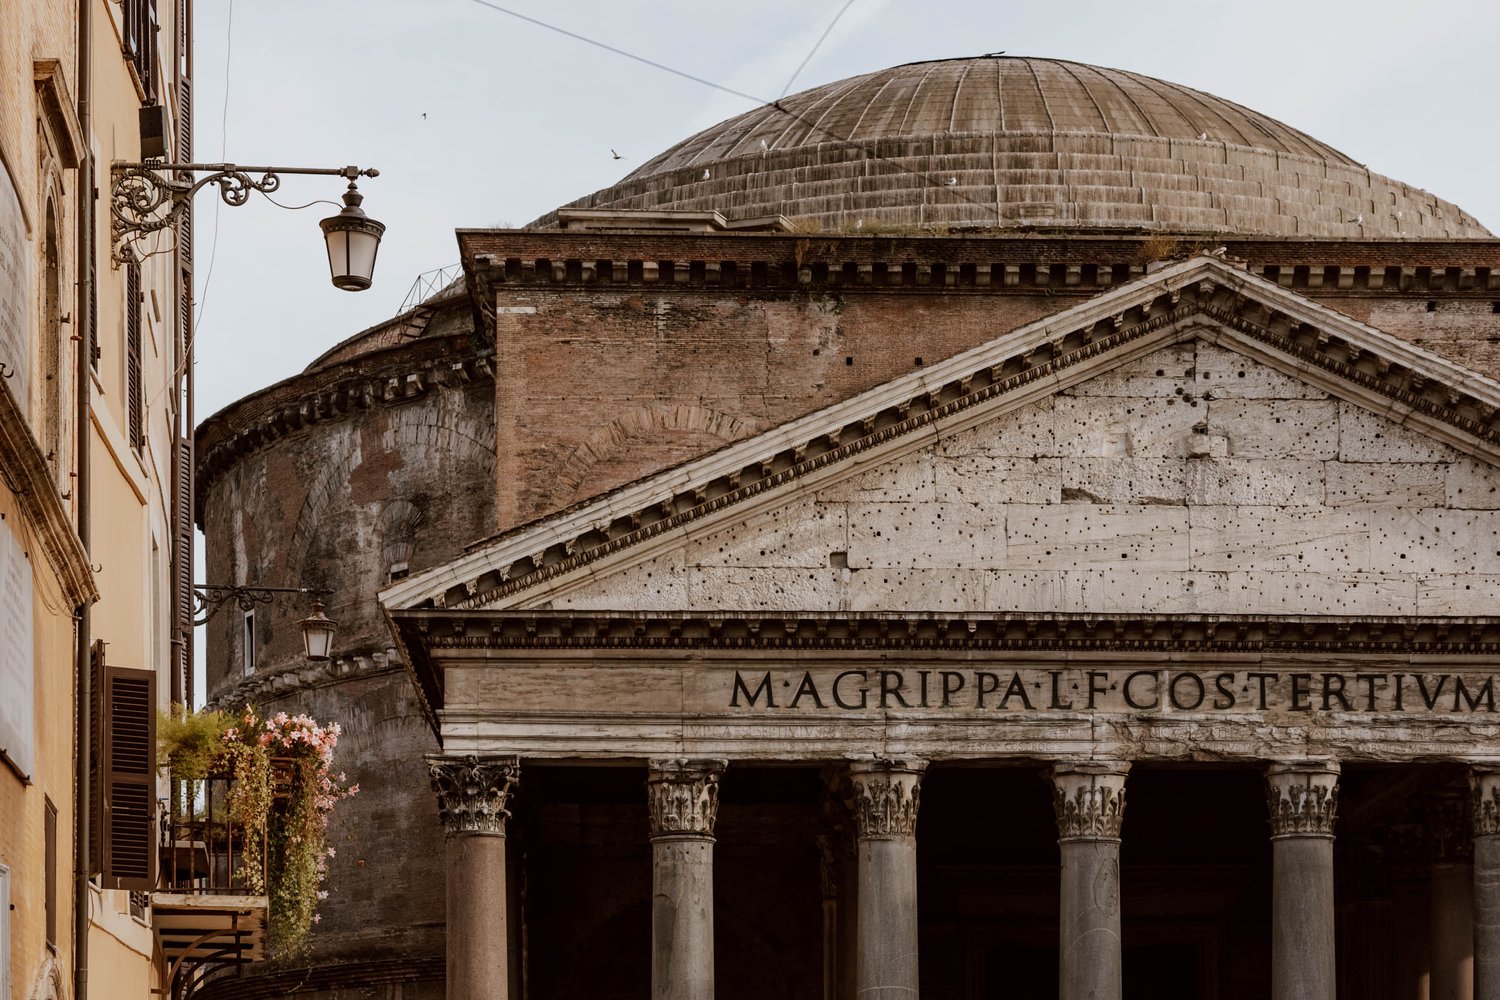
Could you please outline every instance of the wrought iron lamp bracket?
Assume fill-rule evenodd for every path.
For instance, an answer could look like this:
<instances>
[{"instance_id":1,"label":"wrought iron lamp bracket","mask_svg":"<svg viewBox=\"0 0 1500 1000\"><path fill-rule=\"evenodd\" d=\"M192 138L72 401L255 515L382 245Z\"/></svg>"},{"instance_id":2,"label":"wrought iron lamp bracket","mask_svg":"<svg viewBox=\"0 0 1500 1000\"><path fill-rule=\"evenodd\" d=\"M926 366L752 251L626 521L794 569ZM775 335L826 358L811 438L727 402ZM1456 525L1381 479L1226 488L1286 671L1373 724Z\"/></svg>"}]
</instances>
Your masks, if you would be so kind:
<instances>
[{"instance_id":1,"label":"wrought iron lamp bracket","mask_svg":"<svg viewBox=\"0 0 1500 1000\"><path fill-rule=\"evenodd\" d=\"M197 192L210 184L216 184L223 203L236 207L246 204L253 190L267 196L281 188L281 175L304 174L346 177L352 188L358 177L377 177L378 169L353 166L327 168L241 166L230 163L202 164L149 161L134 163L115 161L111 167L113 185L111 195L112 234L111 259L116 265L137 259L133 244L152 233L176 226Z\"/></svg>"},{"instance_id":2,"label":"wrought iron lamp bracket","mask_svg":"<svg viewBox=\"0 0 1500 1000\"><path fill-rule=\"evenodd\" d=\"M320 599L333 593L328 589L303 587L289 588L197 584L193 588L194 607L193 612L193 626L203 626L231 601L242 611L251 611L258 605L269 604L278 594L305 594Z\"/></svg>"}]
</instances>

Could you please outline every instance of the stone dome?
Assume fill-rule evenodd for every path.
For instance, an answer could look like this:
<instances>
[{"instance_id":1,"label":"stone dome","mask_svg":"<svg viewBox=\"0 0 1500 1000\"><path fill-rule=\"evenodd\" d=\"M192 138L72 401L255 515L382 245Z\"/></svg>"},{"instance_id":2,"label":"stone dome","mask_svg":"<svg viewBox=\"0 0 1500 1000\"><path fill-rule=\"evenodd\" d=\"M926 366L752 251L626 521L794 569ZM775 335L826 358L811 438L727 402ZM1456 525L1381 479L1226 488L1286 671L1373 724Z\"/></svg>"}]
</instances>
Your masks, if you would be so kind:
<instances>
[{"instance_id":1,"label":"stone dome","mask_svg":"<svg viewBox=\"0 0 1500 1000\"><path fill-rule=\"evenodd\" d=\"M1485 238L1491 235L1473 217L1450 203L1369 170L1326 144L1271 118L1217 97L1143 75L1060 60L986 56L906 64L811 89L722 122L673 146L613 185L564 207L586 209L718 211L730 220L784 215L806 230L877 231L909 227L1148 231L1327 237Z\"/></svg>"}]
</instances>

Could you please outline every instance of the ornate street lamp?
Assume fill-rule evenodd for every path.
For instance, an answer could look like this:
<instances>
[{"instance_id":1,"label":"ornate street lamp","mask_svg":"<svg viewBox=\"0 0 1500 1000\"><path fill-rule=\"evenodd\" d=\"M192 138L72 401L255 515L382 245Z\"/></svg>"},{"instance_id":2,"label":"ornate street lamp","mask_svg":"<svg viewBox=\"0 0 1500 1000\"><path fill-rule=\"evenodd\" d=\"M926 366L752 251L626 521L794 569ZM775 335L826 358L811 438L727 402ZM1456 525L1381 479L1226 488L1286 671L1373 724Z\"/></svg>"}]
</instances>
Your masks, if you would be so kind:
<instances>
[{"instance_id":1,"label":"ornate street lamp","mask_svg":"<svg viewBox=\"0 0 1500 1000\"><path fill-rule=\"evenodd\" d=\"M323 614L324 606L321 601L315 601L310 615L299 622L303 639L306 658L315 661L324 661L329 660L336 623Z\"/></svg>"},{"instance_id":2,"label":"ornate street lamp","mask_svg":"<svg viewBox=\"0 0 1500 1000\"><path fill-rule=\"evenodd\" d=\"M355 185L358 177L377 177L380 171L373 168L242 167L234 164L156 163L112 163L112 259L121 264L136 259L133 243L150 234L177 225L196 192L208 184L217 184L223 202L232 206L245 205L252 190L268 196L280 188L281 175L301 174L343 176L349 181L342 212L320 222L325 236L334 286L346 290L362 290L370 287L379 242L385 225L367 217L360 208L362 198Z\"/></svg>"},{"instance_id":3,"label":"ornate street lamp","mask_svg":"<svg viewBox=\"0 0 1500 1000\"><path fill-rule=\"evenodd\" d=\"M367 217L360 207L363 199L351 177L348 189L343 197L345 207L338 215L323 219L320 224L325 236L333 284L342 290L359 291L370 287L379 244L385 225Z\"/></svg>"}]
</instances>

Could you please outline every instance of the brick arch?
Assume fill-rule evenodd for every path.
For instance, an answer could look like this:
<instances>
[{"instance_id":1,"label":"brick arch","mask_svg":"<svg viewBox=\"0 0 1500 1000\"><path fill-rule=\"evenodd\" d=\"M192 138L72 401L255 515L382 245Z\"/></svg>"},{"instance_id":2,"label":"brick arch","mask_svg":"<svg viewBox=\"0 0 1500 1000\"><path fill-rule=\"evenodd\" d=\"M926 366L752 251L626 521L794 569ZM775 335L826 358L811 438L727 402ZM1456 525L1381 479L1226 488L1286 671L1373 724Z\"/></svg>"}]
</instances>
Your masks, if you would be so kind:
<instances>
[{"instance_id":1,"label":"brick arch","mask_svg":"<svg viewBox=\"0 0 1500 1000\"><path fill-rule=\"evenodd\" d=\"M609 475L600 478L601 466L615 461L631 445L639 445L643 438L671 436L705 444L700 453L754 434L759 429L757 425L729 414L693 403L655 403L642 406L615 419L578 444L557 469L547 499L548 509L556 509L676 462L647 462L635 473L618 482L611 482Z\"/></svg>"}]
</instances>

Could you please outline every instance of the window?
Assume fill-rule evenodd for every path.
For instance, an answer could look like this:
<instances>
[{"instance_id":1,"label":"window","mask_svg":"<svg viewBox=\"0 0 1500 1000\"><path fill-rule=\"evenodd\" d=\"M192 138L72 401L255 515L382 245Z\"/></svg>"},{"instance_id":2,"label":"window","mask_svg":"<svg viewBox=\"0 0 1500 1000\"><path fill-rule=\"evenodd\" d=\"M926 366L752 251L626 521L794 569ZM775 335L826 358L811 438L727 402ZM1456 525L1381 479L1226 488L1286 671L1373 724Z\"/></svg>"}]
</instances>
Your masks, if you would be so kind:
<instances>
[{"instance_id":1,"label":"window","mask_svg":"<svg viewBox=\"0 0 1500 1000\"><path fill-rule=\"evenodd\" d=\"M123 24L122 45L125 57L129 60L144 91L147 103L156 103L156 87L155 70L158 26L155 0L122 0Z\"/></svg>"},{"instance_id":2,"label":"window","mask_svg":"<svg viewBox=\"0 0 1500 1000\"><path fill-rule=\"evenodd\" d=\"M57 809L49 798L44 798L45 819L44 824L44 907L46 942L54 951L57 946L57 886L58 876Z\"/></svg>"},{"instance_id":3,"label":"window","mask_svg":"<svg viewBox=\"0 0 1500 1000\"><path fill-rule=\"evenodd\" d=\"M59 245L55 206L49 197L46 208L44 255L42 344L45 382L44 390L43 445L55 477L64 464L61 454L61 440L63 388Z\"/></svg>"},{"instance_id":4,"label":"window","mask_svg":"<svg viewBox=\"0 0 1500 1000\"><path fill-rule=\"evenodd\" d=\"M245 612L243 618L243 658L244 672L247 676L253 673L256 669L255 612L251 610Z\"/></svg>"}]
</instances>

